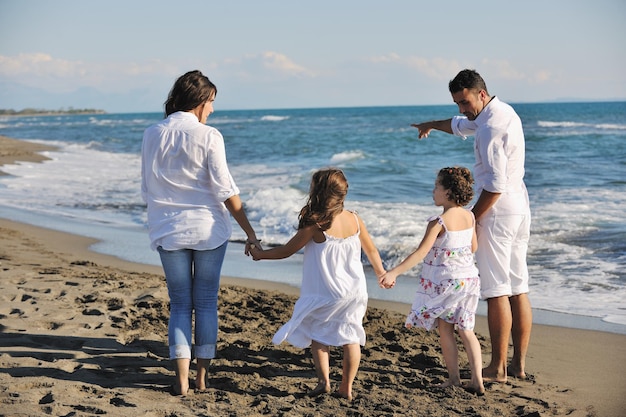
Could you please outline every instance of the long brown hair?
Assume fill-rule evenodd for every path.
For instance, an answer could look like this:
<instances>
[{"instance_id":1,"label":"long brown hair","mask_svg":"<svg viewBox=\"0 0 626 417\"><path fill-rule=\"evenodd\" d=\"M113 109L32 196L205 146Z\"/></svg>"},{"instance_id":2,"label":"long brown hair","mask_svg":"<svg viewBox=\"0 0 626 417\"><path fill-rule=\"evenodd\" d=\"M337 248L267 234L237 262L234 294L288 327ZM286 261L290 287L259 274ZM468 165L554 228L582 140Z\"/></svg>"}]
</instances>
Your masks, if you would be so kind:
<instances>
[{"instance_id":1,"label":"long brown hair","mask_svg":"<svg viewBox=\"0 0 626 417\"><path fill-rule=\"evenodd\" d=\"M320 169L312 175L308 200L305 206L300 210L298 229L300 229L315 224L322 230L329 229L334 218L343 211L344 203L348 190L348 183L342 171L336 168Z\"/></svg>"},{"instance_id":2,"label":"long brown hair","mask_svg":"<svg viewBox=\"0 0 626 417\"><path fill-rule=\"evenodd\" d=\"M165 103L165 117L178 111L189 111L204 103L217 94L217 88L209 79L198 70L194 70L186 73L178 78L170 91L167 99Z\"/></svg>"}]
</instances>

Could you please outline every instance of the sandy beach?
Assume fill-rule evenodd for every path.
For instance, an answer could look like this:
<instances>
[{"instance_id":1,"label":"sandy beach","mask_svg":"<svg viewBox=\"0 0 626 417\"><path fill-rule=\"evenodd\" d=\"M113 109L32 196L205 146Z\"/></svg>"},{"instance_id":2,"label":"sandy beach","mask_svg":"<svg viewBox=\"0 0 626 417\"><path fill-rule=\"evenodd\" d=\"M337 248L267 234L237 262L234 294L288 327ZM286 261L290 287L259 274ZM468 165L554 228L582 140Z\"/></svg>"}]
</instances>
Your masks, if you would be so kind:
<instances>
[{"instance_id":1,"label":"sandy beach","mask_svg":"<svg viewBox=\"0 0 626 417\"><path fill-rule=\"evenodd\" d=\"M352 402L329 396L310 398L303 394L315 386L315 377L309 351L271 343L272 334L289 318L299 290L272 282L223 277L220 298L220 327L217 358L212 362L209 392L181 397L171 396L168 391L174 375L167 353L168 296L161 268L133 263L90 251L91 239L0 219L0 416L94 416L325 416L623 416L626 410L626 335L535 324L527 362L528 380L509 379L508 383L486 385L486 394L480 398L459 388L434 389L447 376L436 333L402 328L408 305L370 300L365 322L367 337ZM41 161L41 145L0 137L0 164ZM489 357L489 343L485 317L478 317L477 330L485 362ZM340 380L341 348L332 350L332 377L336 384ZM469 378L469 368L465 354L461 347L462 377Z\"/></svg>"}]
</instances>

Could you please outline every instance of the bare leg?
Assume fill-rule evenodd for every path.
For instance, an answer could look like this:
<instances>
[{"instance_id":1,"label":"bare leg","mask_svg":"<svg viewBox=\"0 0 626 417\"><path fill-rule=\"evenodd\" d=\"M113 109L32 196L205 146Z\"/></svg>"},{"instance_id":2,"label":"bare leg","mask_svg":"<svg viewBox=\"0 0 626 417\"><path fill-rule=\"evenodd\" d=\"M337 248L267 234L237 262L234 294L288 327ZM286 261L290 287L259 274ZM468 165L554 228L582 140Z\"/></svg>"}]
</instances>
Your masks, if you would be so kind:
<instances>
[{"instance_id":1,"label":"bare leg","mask_svg":"<svg viewBox=\"0 0 626 417\"><path fill-rule=\"evenodd\" d=\"M177 394L186 396L189 388L189 377L190 359L174 359L176 370L176 382L174 386L174 392Z\"/></svg>"},{"instance_id":2,"label":"bare leg","mask_svg":"<svg viewBox=\"0 0 626 417\"><path fill-rule=\"evenodd\" d=\"M455 336L454 335L454 324L449 323L441 319L437 319L440 338L440 343L445 363L448 373L448 380L439 386L441 387L456 386L461 385L460 375L458 363L458 353Z\"/></svg>"},{"instance_id":3,"label":"bare leg","mask_svg":"<svg viewBox=\"0 0 626 417\"><path fill-rule=\"evenodd\" d=\"M532 324L532 310L528 294L521 294L516 296L511 296L510 301L513 321L512 322L512 335L514 350L511 365L509 368L511 375L518 378L525 378L525 360L530 340Z\"/></svg>"},{"instance_id":4,"label":"bare leg","mask_svg":"<svg viewBox=\"0 0 626 417\"><path fill-rule=\"evenodd\" d=\"M330 351L329 347L313 340L311 348L312 355L318 381L317 387L308 393L309 396L317 396L321 394L330 392L329 365Z\"/></svg>"},{"instance_id":5,"label":"bare leg","mask_svg":"<svg viewBox=\"0 0 626 417\"><path fill-rule=\"evenodd\" d=\"M470 391L480 395L484 394L484 388L482 374L482 357L480 344L473 330L463 330L459 329L459 334L463 342L467 354L471 372L471 381L468 388Z\"/></svg>"},{"instance_id":6,"label":"bare leg","mask_svg":"<svg viewBox=\"0 0 626 417\"><path fill-rule=\"evenodd\" d=\"M352 390L353 382L358 371L361 355L360 344L349 344L343 346L343 363L342 380L339 388L337 392L340 396L351 401L352 399Z\"/></svg>"},{"instance_id":7,"label":"bare leg","mask_svg":"<svg viewBox=\"0 0 626 417\"><path fill-rule=\"evenodd\" d=\"M508 296L488 298L488 324L492 348L491 357L491 362L482 372L483 379L488 382L499 382L503 383L507 381L506 367L508 356L508 347L512 323L512 316L511 307Z\"/></svg>"},{"instance_id":8,"label":"bare leg","mask_svg":"<svg viewBox=\"0 0 626 417\"><path fill-rule=\"evenodd\" d=\"M205 359L197 358L197 373L195 381L195 389L199 392L206 391L208 387L206 385L207 378L208 374L208 370L210 362L210 359Z\"/></svg>"}]
</instances>

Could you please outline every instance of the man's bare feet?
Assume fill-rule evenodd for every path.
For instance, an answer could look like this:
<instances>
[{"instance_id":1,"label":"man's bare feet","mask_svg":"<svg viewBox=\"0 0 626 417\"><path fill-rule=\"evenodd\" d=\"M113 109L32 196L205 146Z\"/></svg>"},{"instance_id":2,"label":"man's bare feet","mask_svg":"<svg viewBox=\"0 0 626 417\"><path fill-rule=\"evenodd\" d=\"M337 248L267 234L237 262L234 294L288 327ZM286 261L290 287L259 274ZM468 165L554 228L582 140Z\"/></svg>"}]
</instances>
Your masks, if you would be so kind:
<instances>
[{"instance_id":1,"label":"man's bare feet","mask_svg":"<svg viewBox=\"0 0 626 417\"><path fill-rule=\"evenodd\" d=\"M507 369L507 375L518 379L524 380L528 379L526 374L523 370L519 370L510 365Z\"/></svg>"},{"instance_id":2,"label":"man's bare feet","mask_svg":"<svg viewBox=\"0 0 626 417\"><path fill-rule=\"evenodd\" d=\"M311 397L315 397L321 395L321 394L325 394L330 392L330 384L322 382L319 382L317 386L311 391L310 391L306 394Z\"/></svg>"},{"instance_id":3,"label":"man's bare feet","mask_svg":"<svg viewBox=\"0 0 626 417\"><path fill-rule=\"evenodd\" d=\"M482 377L484 382L489 383L503 383L503 384L507 382L507 376L506 371L502 372L496 371L488 367L482 369Z\"/></svg>"}]
</instances>

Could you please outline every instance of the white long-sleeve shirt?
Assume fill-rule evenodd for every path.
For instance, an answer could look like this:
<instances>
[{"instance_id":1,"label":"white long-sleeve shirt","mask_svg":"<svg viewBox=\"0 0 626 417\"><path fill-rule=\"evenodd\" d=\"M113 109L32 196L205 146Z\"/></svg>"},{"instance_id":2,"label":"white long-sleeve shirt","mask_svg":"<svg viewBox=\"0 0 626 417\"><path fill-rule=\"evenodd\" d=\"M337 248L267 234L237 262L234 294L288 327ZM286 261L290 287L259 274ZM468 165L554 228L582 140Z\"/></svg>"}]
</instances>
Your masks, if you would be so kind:
<instances>
[{"instance_id":1,"label":"white long-sleeve shirt","mask_svg":"<svg viewBox=\"0 0 626 417\"><path fill-rule=\"evenodd\" d=\"M476 119L472 121L463 116L456 116L452 118L452 130L455 135L463 137L473 135L475 139L474 146L475 157L474 176L477 194L483 190L501 194L495 206L500 214L526 214L529 209L528 195L524 181L525 141L521 120L512 107L494 96L479 114Z\"/></svg>"},{"instance_id":2,"label":"white long-sleeve shirt","mask_svg":"<svg viewBox=\"0 0 626 417\"><path fill-rule=\"evenodd\" d=\"M199 122L196 116L188 112L175 112L162 121L147 128L144 133L142 147L142 197L147 204L148 226L152 249L162 246L166 250L188 249L205 250L217 248L231 237L232 229L229 213L223 202L231 197L240 193L228 169L223 138L217 129Z\"/></svg>"}]
</instances>

